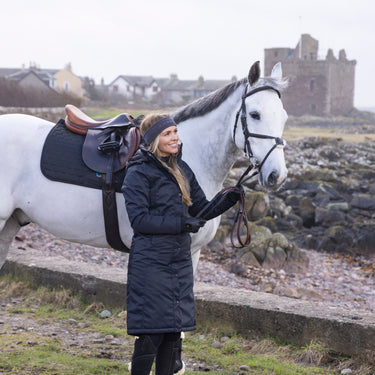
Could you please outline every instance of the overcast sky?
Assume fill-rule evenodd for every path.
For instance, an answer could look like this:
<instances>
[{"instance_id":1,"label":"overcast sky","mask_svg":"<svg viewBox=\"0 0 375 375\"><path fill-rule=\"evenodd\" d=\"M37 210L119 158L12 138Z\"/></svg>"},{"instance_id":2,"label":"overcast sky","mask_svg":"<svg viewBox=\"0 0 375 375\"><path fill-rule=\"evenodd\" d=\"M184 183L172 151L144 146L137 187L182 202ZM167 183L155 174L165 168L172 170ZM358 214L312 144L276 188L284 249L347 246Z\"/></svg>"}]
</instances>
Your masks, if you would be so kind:
<instances>
[{"instance_id":1,"label":"overcast sky","mask_svg":"<svg viewBox=\"0 0 375 375\"><path fill-rule=\"evenodd\" d=\"M120 74L135 75L152 75L156 77L167 77L174 72L182 79L197 79L201 74L207 79L229 79L234 75L241 78L247 75L250 65L257 60L264 62L264 49L275 47L296 47L300 34L307 33L319 41L319 56L324 59L329 47L337 58L340 49L345 49L348 59L357 61L356 72L355 105L359 107L375 107L374 91L375 79L375 0L165 0L1 0L0 5L1 67L7 68L27 66L32 62L43 68L63 68L66 63L71 62L74 74L92 77L98 84L103 77L108 84Z\"/></svg>"}]
</instances>

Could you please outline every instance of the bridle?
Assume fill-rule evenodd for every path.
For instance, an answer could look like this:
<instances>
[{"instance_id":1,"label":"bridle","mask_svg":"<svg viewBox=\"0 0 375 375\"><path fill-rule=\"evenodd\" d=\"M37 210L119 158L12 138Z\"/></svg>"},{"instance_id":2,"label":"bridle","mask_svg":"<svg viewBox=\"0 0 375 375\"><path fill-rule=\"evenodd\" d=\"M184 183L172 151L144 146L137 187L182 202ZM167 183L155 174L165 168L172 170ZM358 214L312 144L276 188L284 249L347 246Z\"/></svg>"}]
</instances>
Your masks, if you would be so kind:
<instances>
[{"instance_id":1,"label":"bridle","mask_svg":"<svg viewBox=\"0 0 375 375\"><path fill-rule=\"evenodd\" d=\"M260 172L263 165L274 149L279 148L283 148L286 143L284 139L280 137L276 137L268 135L261 134L249 132L247 122L246 104L245 102L246 98L253 95L258 92L268 90L273 90L281 98L280 92L275 88L271 86L267 85L258 87L248 92L248 86L250 85L246 84L242 98L241 106L236 114L234 127L233 132L233 139L235 142L235 136L239 117L241 113L241 121L242 129L244 137L244 151L247 155L251 163L239 180L238 184L242 183L254 176ZM263 159L260 163L255 157L252 151L250 142L249 138L254 138L269 139L273 139L274 143ZM244 178L248 173L253 170L253 174L245 179ZM253 163L253 159L255 162Z\"/></svg>"},{"instance_id":2,"label":"bridle","mask_svg":"<svg viewBox=\"0 0 375 375\"><path fill-rule=\"evenodd\" d=\"M242 98L241 106L236 114L233 135L233 139L235 142L235 135L240 114L241 114L241 121L244 138L244 151L247 155L250 161L250 165L241 176L236 185L222 190L218 195L224 199L226 193L235 190L240 191L239 207L236 214L230 236L232 245L237 248L242 248L250 245L251 241L251 235L248 223L247 214L245 204L245 193L241 185L247 180L253 177L260 172L262 167L269 156L277 147L284 147L286 143L284 138L249 132L247 122L246 104L245 102L246 98L260 91L271 90L275 91L280 99L281 97L280 91L271 86L267 85L256 88L248 92L249 85L247 83ZM249 139L250 137L264 139L272 139L274 143L261 162L256 159L252 151ZM241 236L241 222L245 226L244 233L245 239L243 240ZM235 243L234 237L236 233L237 245ZM251 175L245 178L250 172L252 171Z\"/></svg>"},{"instance_id":3,"label":"bridle","mask_svg":"<svg viewBox=\"0 0 375 375\"><path fill-rule=\"evenodd\" d=\"M247 122L246 104L245 102L246 98L258 92L266 90L273 90L281 97L280 92L272 86L267 85L256 88L248 92L248 84L246 84L242 99L241 107L236 114L233 135L233 139L235 142L235 135L240 114L241 114L241 119L242 129L245 141L244 144L244 151L250 159L250 165L242 175L235 186L231 186L223 189L212 199L213 204L210 203L211 206L208 211L204 208L201 212L205 211L206 216L218 205L223 201L229 192L236 191L239 193L239 207L236 214L230 236L232 245L237 248L242 248L250 245L251 241L251 237L245 205L245 194L242 185L245 181L251 178L260 172L262 167L269 156L277 147L284 147L286 143L283 138L267 135L249 132ZM249 138L273 139L274 143L261 162L256 159L252 151ZM241 236L241 223L243 223L245 228L244 233L244 241ZM235 244L234 237L236 233L237 244ZM245 177L252 170L252 174L246 178Z\"/></svg>"}]
</instances>

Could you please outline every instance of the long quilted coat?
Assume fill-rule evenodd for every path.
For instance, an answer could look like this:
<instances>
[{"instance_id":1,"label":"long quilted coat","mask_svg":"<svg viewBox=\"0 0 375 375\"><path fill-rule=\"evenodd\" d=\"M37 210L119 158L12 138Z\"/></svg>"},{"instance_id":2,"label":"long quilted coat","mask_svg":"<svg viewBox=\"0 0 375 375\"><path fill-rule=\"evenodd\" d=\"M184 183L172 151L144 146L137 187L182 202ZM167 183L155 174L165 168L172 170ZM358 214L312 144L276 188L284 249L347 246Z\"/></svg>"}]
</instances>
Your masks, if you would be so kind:
<instances>
[{"instance_id":1,"label":"long quilted coat","mask_svg":"<svg viewBox=\"0 0 375 375\"><path fill-rule=\"evenodd\" d=\"M191 169L181 158L181 152L178 157L178 163L189 180L193 205L189 207L182 202L182 195L176 180L152 153L141 147L129 162L122 189L125 199L127 212L134 232L129 258L128 271L127 300L127 332L134 335L141 334L175 332L194 330L196 326L193 288L193 272L190 248L191 241L189 233L182 232L183 218L196 215L208 202Z\"/></svg>"}]
</instances>

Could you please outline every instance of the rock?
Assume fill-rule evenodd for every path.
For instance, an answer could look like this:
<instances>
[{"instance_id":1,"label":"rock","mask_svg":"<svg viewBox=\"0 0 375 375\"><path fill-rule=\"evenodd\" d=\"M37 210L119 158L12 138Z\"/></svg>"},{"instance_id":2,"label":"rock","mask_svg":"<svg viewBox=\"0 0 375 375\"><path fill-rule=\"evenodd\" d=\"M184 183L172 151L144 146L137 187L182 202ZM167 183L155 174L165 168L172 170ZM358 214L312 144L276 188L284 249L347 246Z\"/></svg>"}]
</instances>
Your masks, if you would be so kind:
<instances>
[{"instance_id":1,"label":"rock","mask_svg":"<svg viewBox=\"0 0 375 375\"><path fill-rule=\"evenodd\" d=\"M256 225L258 225L266 227L272 232L276 232L278 229L278 227L275 219L269 216L267 216L257 221L256 220Z\"/></svg>"},{"instance_id":2,"label":"rock","mask_svg":"<svg viewBox=\"0 0 375 375\"><path fill-rule=\"evenodd\" d=\"M338 202L336 203L328 203L327 205L327 209L330 210L336 210L346 212L348 212L349 208L349 204L346 202Z\"/></svg>"},{"instance_id":3,"label":"rock","mask_svg":"<svg viewBox=\"0 0 375 375\"><path fill-rule=\"evenodd\" d=\"M222 344L218 341L216 341L212 343L211 347L216 348L221 348Z\"/></svg>"},{"instance_id":4,"label":"rock","mask_svg":"<svg viewBox=\"0 0 375 375\"><path fill-rule=\"evenodd\" d=\"M104 319L107 318L111 317L111 315L112 315L110 311L106 310L104 310L100 313L100 317Z\"/></svg>"},{"instance_id":5,"label":"rock","mask_svg":"<svg viewBox=\"0 0 375 375\"><path fill-rule=\"evenodd\" d=\"M254 266L260 268L261 266L254 254L253 252L249 251L247 251L241 258L241 262L249 266Z\"/></svg>"},{"instance_id":6,"label":"rock","mask_svg":"<svg viewBox=\"0 0 375 375\"><path fill-rule=\"evenodd\" d=\"M302 197L294 194L290 194L292 195L288 195L285 200L285 203L293 208L293 209L297 211L298 207L299 207L299 203Z\"/></svg>"},{"instance_id":7,"label":"rock","mask_svg":"<svg viewBox=\"0 0 375 375\"><path fill-rule=\"evenodd\" d=\"M283 199L273 196L270 199L270 212L273 217L283 217L287 215L292 211L292 207L286 204Z\"/></svg>"},{"instance_id":8,"label":"rock","mask_svg":"<svg viewBox=\"0 0 375 375\"><path fill-rule=\"evenodd\" d=\"M336 225L328 228L325 233L321 242L319 248L326 251L333 252L340 250L342 251L346 249L351 248L353 244L353 239L351 235L348 231L346 227L340 225Z\"/></svg>"},{"instance_id":9,"label":"rock","mask_svg":"<svg viewBox=\"0 0 375 375\"><path fill-rule=\"evenodd\" d=\"M242 371L246 371L246 372L250 371L250 367L246 365L242 365L238 368Z\"/></svg>"},{"instance_id":10,"label":"rock","mask_svg":"<svg viewBox=\"0 0 375 375\"><path fill-rule=\"evenodd\" d=\"M375 254L375 232L374 232L363 235L360 239L359 239L356 245L355 249L358 254L365 255L371 255Z\"/></svg>"},{"instance_id":11,"label":"rock","mask_svg":"<svg viewBox=\"0 0 375 375\"><path fill-rule=\"evenodd\" d=\"M306 272L307 269L309 265L309 261L308 254L307 252L300 249L297 246L293 245L286 250L287 258L285 265L284 263L284 268L286 272L293 273L301 273Z\"/></svg>"},{"instance_id":12,"label":"rock","mask_svg":"<svg viewBox=\"0 0 375 375\"><path fill-rule=\"evenodd\" d=\"M236 261L232 263L231 262L230 268L230 272L236 274L240 276L245 276L246 274L247 269L246 268L241 262Z\"/></svg>"},{"instance_id":13,"label":"rock","mask_svg":"<svg viewBox=\"0 0 375 375\"><path fill-rule=\"evenodd\" d=\"M274 269L278 269L283 268L287 258L287 256L285 252L281 247L277 246L275 248L273 247L268 247L264 261L262 263L262 267L270 269L270 268Z\"/></svg>"},{"instance_id":14,"label":"rock","mask_svg":"<svg viewBox=\"0 0 375 375\"><path fill-rule=\"evenodd\" d=\"M260 286L260 291L266 293L273 293L274 290L276 286L276 283L272 281L268 281L270 282L262 282Z\"/></svg>"},{"instance_id":15,"label":"rock","mask_svg":"<svg viewBox=\"0 0 375 375\"><path fill-rule=\"evenodd\" d=\"M290 244L287 238L281 233L274 233L271 238L269 242L269 244L275 246L275 247L279 247L283 249L287 249L288 248Z\"/></svg>"},{"instance_id":16,"label":"rock","mask_svg":"<svg viewBox=\"0 0 375 375\"><path fill-rule=\"evenodd\" d=\"M247 211L247 216L249 220L254 221L258 220L266 216L270 206L269 196L263 192L251 192L246 194L246 202L248 210Z\"/></svg>"},{"instance_id":17,"label":"rock","mask_svg":"<svg viewBox=\"0 0 375 375\"><path fill-rule=\"evenodd\" d=\"M348 368L341 370L340 374L352 374L352 370Z\"/></svg>"},{"instance_id":18,"label":"rock","mask_svg":"<svg viewBox=\"0 0 375 375\"><path fill-rule=\"evenodd\" d=\"M308 228L315 224L315 206L312 201L308 198L305 197L300 200L298 208L299 215L303 221L303 225Z\"/></svg>"},{"instance_id":19,"label":"rock","mask_svg":"<svg viewBox=\"0 0 375 375\"><path fill-rule=\"evenodd\" d=\"M227 336L222 336L224 337L221 337L220 341L223 343L231 339Z\"/></svg>"},{"instance_id":20,"label":"rock","mask_svg":"<svg viewBox=\"0 0 375 375\"><path fill-rule=\"evenodd\" d=\"M319 224L327 227L333 224L340 223L344 223L346 218L344 213L340 211L334 210L330 210L323 208L318 208L316 209L315 216L315 224Z\"/></svg>"},{"instance_id":21,"label":"rock","mask_svg":"<svg viewBox=\"0 0 375 375\"><path fill-rule=\"evenodd\" d=\"M375 210L375 199L373 196L365 194L358 194L353 197L353 198L350 203L351 206L354 207L361 209L368 210Z\"/></svg>"},{"instance_id":22,"label":"rock","mask_svg":"<svg viewBox=\"0 0 375 375\"><path fill-rule=\"evenodd\" d=\"M300 292L295 288L287 287L276 287L274 291L274 294L291 298L300 299L302 296Z\"/></svg>"},{"instance_id":23,"label":"rock","mask_svg":"<svg viewBox=\"0 0 375 375\"><path fill-rule=\"evenodd\" d=\"M254 225L250 225L250 232L252 237L252 241L248 250L253 252L258 262L262 263L266 256L266 252L268 247L268 242L272 235L271 231L267 228L262 226Z\"/></svg>"}]
</instances>

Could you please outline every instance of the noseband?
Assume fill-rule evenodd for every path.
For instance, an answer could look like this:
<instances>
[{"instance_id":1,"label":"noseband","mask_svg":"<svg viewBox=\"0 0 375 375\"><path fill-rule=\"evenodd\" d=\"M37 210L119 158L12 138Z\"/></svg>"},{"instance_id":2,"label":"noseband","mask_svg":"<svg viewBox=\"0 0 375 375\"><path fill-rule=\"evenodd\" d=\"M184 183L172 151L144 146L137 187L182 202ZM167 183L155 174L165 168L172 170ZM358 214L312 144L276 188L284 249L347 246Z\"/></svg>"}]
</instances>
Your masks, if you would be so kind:
<instances>
[{"instance_id":1,"label":"noseband","mask_svg":"<svg viewBox=\"0 0 375 375\"><path fill-rule=\"evenodd\" d=\"M244 182L243 179L249 172L250 170L255 169L256 171L249 178L260 172L262 167L269 156L275 148L280 147L284 147L286 143L284 139L280 137L276 137L268 135L261 134L249 132L247 122L246 104L245 102L246 98L258 92L267 90L271 90L275 91L280 98L281 96L279 91L273 87L268 85L263 86L259 87L247 92L248 88L248 84L246 84L244 92L242 96L242 101L241 106L236 115L234 128L233 133L233 140L235 140L235 135L240 114L241 114L241 119L242 129L245 141L244 144L244 151L251 160L255 159L255 163L250 165L241 178L239 182ZM256 138L267 139L271 139L275 142L271 148L260 163L255 157L252 151L249 139L250 137Z\"/></svg>"}]
</instances>

